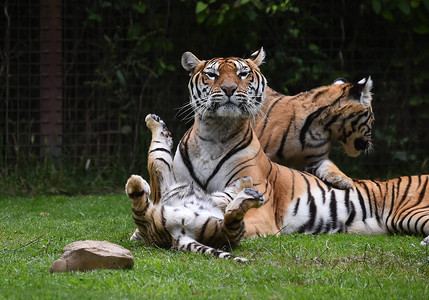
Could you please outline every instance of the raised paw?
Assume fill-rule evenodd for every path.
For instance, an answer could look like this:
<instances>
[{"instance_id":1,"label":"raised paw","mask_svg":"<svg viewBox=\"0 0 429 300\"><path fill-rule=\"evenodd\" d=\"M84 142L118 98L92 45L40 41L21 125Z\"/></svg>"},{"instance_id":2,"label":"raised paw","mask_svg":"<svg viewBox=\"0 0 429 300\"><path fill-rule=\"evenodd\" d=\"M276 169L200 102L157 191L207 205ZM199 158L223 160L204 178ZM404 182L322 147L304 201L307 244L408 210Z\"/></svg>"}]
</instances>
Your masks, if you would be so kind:
<instances>
[{"instance_id":1,"label":"raised paw","mask_svg":"<svg viewBox=\"0 0 429 300\"><path fill-rule=\"evenodd\" d=\"M131 175L131 176L127 181L126 185L125 186L125 191L128 196L128 197L133 198L141 197L145 194L150 194L150 189L149 185L141 176L137 175Z\"/></svg>"},{"instance_id":2,"label":"raised paw","mask_svg":"<svg viewBox=\"0 0 429 300\"><path fill-rule=\"evenodd\" d=\"M166 124L160 117L155 114L148 114L145 119L146 125L151 131L153 136L166 142L169 147L171 148L173 144L172 135L170 131L168 129Z\"/></svg>"},{"instance_id":3,"label":"raised paw","mask_svg":"<svg viewBox=\"0 0 429 300\"><path fill-rule=\"evenodd\" d=\"M161 125L161 127L163 123L165 126L165 124L159 116L155 114L148 114L145 118L145 120L146 124L149 129L156 128Z\"/></svg>"},{"instance_id":4,"label":"raised paw","mask_svg":"<svg viewBox=\"0 0 429 300\"><path fill-rule=\"evenodd\" d=\"M255 189L251 188L246 188L242 190L226 208L225 212L232 211L236 211L237 214L243 216L245 212L246 212L251 208L255 208L259 207L264 204L264 197L262 193Z\"/></svg>"},{"instance_id":5,"label":"raised paw","mask_svg":"<svg viewBox=\"0 0 429 300\"><path fill-rule=\"evenodd\" d=\"M246 188L238 194L231 203L229 203L225 210L224 219L224 224L228 229L230 225L242 220L245 214L249 209L253 208L257 208L264 204L264 197L262 193L255 189L250 188Z\"/></svg>"}]
</instances>

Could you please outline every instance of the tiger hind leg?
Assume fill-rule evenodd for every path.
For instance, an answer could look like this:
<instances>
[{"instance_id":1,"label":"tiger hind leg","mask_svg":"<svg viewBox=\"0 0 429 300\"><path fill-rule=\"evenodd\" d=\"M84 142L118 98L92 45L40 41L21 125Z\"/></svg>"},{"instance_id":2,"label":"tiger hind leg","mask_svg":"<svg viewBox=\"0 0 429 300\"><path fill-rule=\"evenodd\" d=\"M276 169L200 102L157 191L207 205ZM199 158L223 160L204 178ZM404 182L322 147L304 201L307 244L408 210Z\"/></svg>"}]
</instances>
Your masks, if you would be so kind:
<instances>
[{"instance_id":1,"label":"tiger hind leg","mask_svg":"<svg viewBox=\"0 0 429 300\"><path fill-rule=\"evenodd\" d=\"M331 160L327 159L323 159L323 160L313 163L306 167L304 170L316 176L325 182L331 185L336 188L346 190L344 189L349 189L353 187L353 180L344 174Z\"/></svg>"},{"instance_id":2,"label":"tiger hind leg","mask_svg":"<svg viewBox=\"0 0 429 300\"><path fill-rule=\"evenodd\" d=\"M141 176L137 175L132 175L127 181L125 187L125 191L128 197L130 198L132 207L134 221L137 226L145 224L146 220L145 215L147 211L152 205L149 199L150 189L148 184ZM136 241L143 240L141 231L137 228L129 240Z\"/></svg>"},{"instance_id":3,"label":"tiger hind leg","mask_svg":"<svg viewBox=\"0 0 429 300\"><path fill-rule=\"evenodd\" d=\"M150 184L152 191L152 201L155 203L159 203L162 193L169 189L174 183L174 176L172 172L172 164L173 160L171 150L172 152L173 141L172 136L165 123L160 117L154 114L148 114L145 119L146 125L152 132L152 140L149 148L148 165L148 169L150 176Z\"/></svg>"},{"instance_id":4,"label":"tiger hind leg","mask_svg":"<svg viewBox=\"0 0 429 300\"><path fill-rule=\"evenodd\" d=\"M211 254L213 257L223 259L229 259L234 260L238 262L245 262L248 260L245 258L235 256L228 252L216 249L202 244L187 236L182 236L174 240L173 248L183 252L189 252L203 254Z\"/></svg>"}]
</instances>

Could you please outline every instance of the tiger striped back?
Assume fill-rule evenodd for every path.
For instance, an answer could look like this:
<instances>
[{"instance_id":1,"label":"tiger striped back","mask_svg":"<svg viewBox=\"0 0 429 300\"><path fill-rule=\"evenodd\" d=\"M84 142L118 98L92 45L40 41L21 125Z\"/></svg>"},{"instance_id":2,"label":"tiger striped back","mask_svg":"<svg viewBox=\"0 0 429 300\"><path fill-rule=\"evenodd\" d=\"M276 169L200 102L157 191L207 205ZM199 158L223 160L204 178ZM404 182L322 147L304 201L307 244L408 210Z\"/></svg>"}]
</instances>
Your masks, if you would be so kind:
<instances>
[{"instance_id":1,"label":"tiger striped back","mask_svg":"<svg viewBox=\"0 0 429 300\"><path fill-rule=\"evenodd\" d=\"M382 234L400 232L427 236L429 232L429 191L428 187L429 175L402 177L386 181L354 180L352 188L343 190L334 188L313 175L306 172L298 171L272 162L264 152L258 139L252 128L250 119L260 112L261 106L259 98L264 96L266 81L258 68L265 56L262 49L251 58L244 61L247 65L249 72L245 78L240 77L241 66L224 68L223 62L228 61L234 65L235 58L218 58L216 68L209 70L218 76L209 76L205 74L206 62L198 60L195 56L185 52L183 60L185 69L192 73L189 85L190 100L195 109L195 119L193 125L184 136L180 142L174 158L173 169L175 178L182 182L191 182L208 192L222 189L235 179L244 176L252 176L254 187L265 196L265 204L258 208L249 210L244 217L247 237L273 234L298 232L317 233L350 232L364 234ZM230 84L222 78L234 79L236 90L226 89ZM216 93L216 102L211 101L210 93ZM421 244L429 244L428 236ZM252 73L251 80L246 79Z\"/></svg>"},{"instance_id":2,"label":"tiger striped back","mask_svg":"<svg viewBox=\"0 0 429 300\"><path fill-rule=\"evenodd\" d=\"M273 161L289 167L307 171L338 188L344 189L351 188L353 184L352 180L339 170L332 161L328 158L331 146L331 141L336 140L342 144L347 154L354 157L358 155L363 151L369 151L372 147L371 135L374 118L371 105L371 95L372 81L370 77L356 84L352 84L337 80L332 85L320 87L294 96L288 96L282 95L267 87L261 113L257 114L252 125L264 151Z\"/></svg>"}]
</instances>

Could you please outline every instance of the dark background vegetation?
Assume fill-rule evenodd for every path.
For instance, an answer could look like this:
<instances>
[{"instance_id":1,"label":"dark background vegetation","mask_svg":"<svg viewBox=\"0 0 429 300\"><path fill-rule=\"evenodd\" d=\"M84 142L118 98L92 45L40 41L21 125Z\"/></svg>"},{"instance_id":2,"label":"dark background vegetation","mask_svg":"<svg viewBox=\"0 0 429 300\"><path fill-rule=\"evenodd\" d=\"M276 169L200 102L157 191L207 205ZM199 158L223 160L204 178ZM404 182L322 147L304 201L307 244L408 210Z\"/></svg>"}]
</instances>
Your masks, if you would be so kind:
<instances>
[{"instance_id":1,"label":"dark background vegetation","mask_svg":"<svg viewBox=\"0 0 429 300\"><path fill-rule=\"evenodd\" d=\"M291 95L322 85L329 84L338 76L354 82L371 74L374 82L373 106L376 119L374 134L375 152L354 159L346 157L339 145L335 146L331 156L345 173L358 178L385 178L429 172L429 94L429 0L376 0L350 1L272 0L268 1L248 0L224 1L213 0L149 1L126 0L56 1L61 6L62 44L62 90L61 153L53 156L46 153L44 141L40 134L41 74L41 14L45 1L5 1L1 9L0 28L0 195L103 193L122 190L127 177L132 173L146 174L146 154L150 136L143 121L147 113L157 113L167 122L177 142L191 123L179 110L188 100L187 87L188 75L180 66L181 53L191 51L202 59L223 56L247 57L262 46L266 49L267 59L262 69L271 87L280 92Z\"/></svg>"}]
</instances>

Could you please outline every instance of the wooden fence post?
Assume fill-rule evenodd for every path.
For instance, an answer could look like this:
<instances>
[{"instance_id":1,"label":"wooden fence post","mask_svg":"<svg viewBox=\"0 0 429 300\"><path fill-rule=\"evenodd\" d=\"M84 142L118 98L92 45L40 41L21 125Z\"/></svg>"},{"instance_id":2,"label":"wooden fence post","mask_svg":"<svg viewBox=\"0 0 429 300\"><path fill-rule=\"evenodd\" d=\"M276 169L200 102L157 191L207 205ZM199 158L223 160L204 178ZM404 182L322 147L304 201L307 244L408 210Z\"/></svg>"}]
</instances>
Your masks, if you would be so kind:
<instances>
[{"instance_id":1,"label":"wooden fence post","mask_svg":"<svg viewBox=\"0 0 429 300\"><path fill-rule=\"evenodd\" d=\"M40 81L41 94L40 103L40 141L42 154L49 154L55 157L61 156L62 136L63 85L63 76L62 23L62 0L41 0L41 30L40 34L41 40L41 68L40 72L41 76Z\"/></svg>"}]
</instances>

